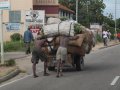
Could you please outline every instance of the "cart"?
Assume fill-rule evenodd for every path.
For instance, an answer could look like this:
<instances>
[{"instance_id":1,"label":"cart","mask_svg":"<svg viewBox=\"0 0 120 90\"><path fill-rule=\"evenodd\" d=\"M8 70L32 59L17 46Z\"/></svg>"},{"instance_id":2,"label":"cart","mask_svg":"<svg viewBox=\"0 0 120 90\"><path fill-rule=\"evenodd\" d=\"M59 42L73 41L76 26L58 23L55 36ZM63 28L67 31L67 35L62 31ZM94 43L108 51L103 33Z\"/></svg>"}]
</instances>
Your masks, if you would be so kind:
<instances>
[{"instance_id":1,"label":"cart","mask_svg":"<svg viewBox=\"0 0 120 90\"><path fill-rule=\"evenodd\" d=\"M74 68L75 66L76 70L80 71L84 69L84 60L85 54L89 54L92 48L93 42L93 37L92 32L84 27L81 28L85 29L80 35L80 33L76 35L79 35L79 37L78 41L74 41L70 43L72 44L69 44L67 48L68 52L68 60L66 60L65 65L69 65L68 64L72 66ZM48 62L48 69L51 70L55 70L57 61L56 60L56 54L59 44L59 40L57 39L52 43L48 43L48 45L49 49L47 53L49 59ZM68 30L70 31L66 32L70 35L72 35L71 33L73 29L73 23L69 23L69 25L67 26L69 26ZM56 26L58 34L59 32L60 34L60 29L59 31L61 23L61 22L58 24L53 25ZM48 25L46 28L46 31L50 31L51 32L50 30L53 30L51 29L52 27L50 26ZM55 35L53 34L51 33L51 35ZM48 29L48 26L50 27ZM49 33L48 35L50 36Z\"/></svg>"},{"instance_id":2,"label":"cart","mask_svg":"<svg viewBox=\"0 0 120 90\"><path fill-rule=\"evenodd\" d=\"M83 43L80 47L78 46L72 45L68 45L67 49L68 51L68 60L65 61L65 66L73 66L71 67L76 68L77 71L80 71L84 69L84 58L86 51L84 47L84 45ZM50 70L51 71L56 69L57 64L55 63L57 63L56 59L56 55L57 49L59 45L55 43L57 42L55 41L53 45L53 43L48 45L50 50L50 52L48 54L48 59L49 57L48 64L48 70Z\"/></svg>"}]
</instances>

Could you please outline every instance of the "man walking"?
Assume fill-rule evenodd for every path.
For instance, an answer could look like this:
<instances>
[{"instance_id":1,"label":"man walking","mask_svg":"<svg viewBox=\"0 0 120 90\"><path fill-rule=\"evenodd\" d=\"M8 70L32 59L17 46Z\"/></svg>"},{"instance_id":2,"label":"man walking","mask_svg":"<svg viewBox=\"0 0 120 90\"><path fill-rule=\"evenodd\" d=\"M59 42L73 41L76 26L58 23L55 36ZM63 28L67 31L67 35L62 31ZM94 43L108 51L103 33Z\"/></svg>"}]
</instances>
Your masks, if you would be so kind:
<instances>
[{"instance_id":1,"label":"man walking","mask_svg":"<svg viewBox=\"0 0 120 90\"><path fill-rule=\"evenodd\" d=\"M24 33L24 41L26 49L26 54L30 54L31 53L30 46L31 41L34 40L33 37L32 32L31 32L29 27L28 26L28 31L27 29Z\"/></svg>"},{"instance_id":2,"label":"man walking","mask_svg":"<svg viewBox=\"0 0 120 90\"><path fill-rule=\"evenodd\" d=\"M103 36L103 38L104 46L108 46L107 42L108 44L108 33L105 29L102 34Z\"/></svg>"}]
</instances>

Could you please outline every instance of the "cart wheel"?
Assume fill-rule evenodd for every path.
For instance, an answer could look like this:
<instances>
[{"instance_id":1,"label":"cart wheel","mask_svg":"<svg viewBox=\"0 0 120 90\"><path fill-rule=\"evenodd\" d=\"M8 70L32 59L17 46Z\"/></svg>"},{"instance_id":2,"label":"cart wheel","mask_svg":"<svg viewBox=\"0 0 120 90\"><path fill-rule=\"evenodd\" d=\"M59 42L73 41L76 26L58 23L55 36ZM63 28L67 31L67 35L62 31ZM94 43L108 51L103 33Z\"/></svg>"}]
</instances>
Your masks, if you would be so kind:
<instances>
[{"instance_id":1,"label":"cart wheel","mask_svg":"<svg viewBox=\"0 0 120 90\"><path fill-rule=\"evenodd\" d=\"M55 70L55 66L48 66L48 70L50 71L54 71Z\"/></svg>"},{"instance_id":2,"label":"cart wheel","mask_svg":"<svg viewBox=\"0 0 120 90\"><path fill-rule=\"evenodd\" d=\"M76 70L78 71L82 71L84 68L84 61L83 57L77 56L76 57Z\"/></svg>"}]
</instances>

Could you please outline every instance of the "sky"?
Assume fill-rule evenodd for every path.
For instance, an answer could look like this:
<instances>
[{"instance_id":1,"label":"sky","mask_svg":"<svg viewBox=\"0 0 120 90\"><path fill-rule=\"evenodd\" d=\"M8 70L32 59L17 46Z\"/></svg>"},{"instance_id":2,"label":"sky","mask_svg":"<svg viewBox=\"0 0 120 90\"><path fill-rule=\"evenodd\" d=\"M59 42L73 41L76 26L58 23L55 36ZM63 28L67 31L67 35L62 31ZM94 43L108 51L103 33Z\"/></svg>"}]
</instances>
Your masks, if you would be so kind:
<instances>
[{"instance_id":1,"label":"sky","mask_svg":"<svg viewBox=\"0 0 120 90\"><path fill-rule=\"evenodd\" d=\"M104 2L106 6L105 10L104 11L104 15L108 16L109 12L110 13L112 14L114 19L115 19L115 6L116 5L116 19L120 18L120 0L111 0L104 0ZM116 4L115 3L115 1L116 1Z\"/></svg>"}]
</instances>

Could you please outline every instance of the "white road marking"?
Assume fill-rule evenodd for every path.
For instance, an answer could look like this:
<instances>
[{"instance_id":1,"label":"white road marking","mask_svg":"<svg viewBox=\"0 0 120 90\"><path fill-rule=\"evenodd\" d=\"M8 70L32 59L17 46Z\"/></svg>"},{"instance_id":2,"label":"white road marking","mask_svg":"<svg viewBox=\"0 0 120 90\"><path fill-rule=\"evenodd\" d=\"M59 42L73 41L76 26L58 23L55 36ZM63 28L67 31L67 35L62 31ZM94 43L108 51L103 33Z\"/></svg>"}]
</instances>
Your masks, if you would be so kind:
<instances>
[{"instance_id":1,"label":"white road marking","mask_svg":"<svg viewBox=\"0 0 120 90\"><path fill-rule=\"evenodd\" d=\"M24 79L33 75L34 74L29 74L31 75L28 75L22 78L18 79L15 80L8 83L6 83L2 85L0 85L0 88L11 84L15 82L17 82ZM39 73L43 71L43 69L42 69L38 69L41 70L36 73Z\"/></svg>"},{"instance_id":2,"label":"white road marking","mask_svg":"<svg viewBox=\"0 0 120 90\"><path fill-rule=\"evenodd\" d=\"M110 85L112 85L112 86L116 84L116 83L120 77L120 76L116 76Z\"/></svg>"}]
</instances>

